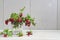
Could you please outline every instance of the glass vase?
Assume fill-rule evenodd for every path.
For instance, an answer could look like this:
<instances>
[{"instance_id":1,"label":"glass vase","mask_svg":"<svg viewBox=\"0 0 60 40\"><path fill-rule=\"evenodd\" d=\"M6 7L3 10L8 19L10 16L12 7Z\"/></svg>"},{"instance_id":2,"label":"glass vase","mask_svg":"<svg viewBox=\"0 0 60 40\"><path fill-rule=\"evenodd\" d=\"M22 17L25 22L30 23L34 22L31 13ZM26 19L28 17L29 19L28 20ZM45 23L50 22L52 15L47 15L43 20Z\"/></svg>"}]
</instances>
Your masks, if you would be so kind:
<instances>
[{"instance_id":1,"label":"glass vase","mask_svg":"<svg viewBox=\"0 0 60 40\"><path fill-rule=\"evenodd\" d=\"M17 33L22 32L22 27L17 27L19 28L13 28L13 35L17 35Z\"/></svg>"}]
</instances>

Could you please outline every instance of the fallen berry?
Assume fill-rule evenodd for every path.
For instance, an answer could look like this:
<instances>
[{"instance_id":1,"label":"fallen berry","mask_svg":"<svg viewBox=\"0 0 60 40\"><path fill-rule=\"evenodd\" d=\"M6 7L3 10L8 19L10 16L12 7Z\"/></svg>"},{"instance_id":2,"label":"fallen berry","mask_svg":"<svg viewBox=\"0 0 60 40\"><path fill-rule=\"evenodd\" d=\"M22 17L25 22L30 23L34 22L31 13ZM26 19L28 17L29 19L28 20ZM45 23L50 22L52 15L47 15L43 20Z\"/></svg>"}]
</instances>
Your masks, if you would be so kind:
<instances>
[{"instance_id":1,"label":"fallen berry","mask_svg":"<svg viewBox=\"0 0 60 40\"><path fill-rule=\"evenodd\" d=\"M27 32L28 37L29 36L33 34L31 32Z\"/></svg>"},{"instance_id":2,"label":"fallen berry","mask_svg":"<svg viewBox=\"0 0 60 40\"><path fill-rule=\"evenodd\" d=\"M7 34L4 34L4 37L7 37Z\"/></svg>"}]
</instances>

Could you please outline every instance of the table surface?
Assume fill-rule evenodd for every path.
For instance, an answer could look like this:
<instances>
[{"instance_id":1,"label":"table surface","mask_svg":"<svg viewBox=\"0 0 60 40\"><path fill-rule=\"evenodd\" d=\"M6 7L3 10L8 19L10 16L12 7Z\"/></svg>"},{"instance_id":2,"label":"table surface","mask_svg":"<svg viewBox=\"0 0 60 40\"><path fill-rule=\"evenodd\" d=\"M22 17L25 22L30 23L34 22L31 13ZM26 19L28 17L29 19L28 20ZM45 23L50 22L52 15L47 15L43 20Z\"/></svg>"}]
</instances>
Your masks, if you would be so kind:
<instances>
[{"instance_id":1,"label":"table surface","mask_svg":"<svg viewBox=\"0 0 60 40\"><path fill-rule=\"evenodd\" d=\"M29 36L25 35L22 37L0 37L0 40L60 40L60 30L31 30L33 31L33 35ZM24 30L23 32L25 32Z\"/></svg>"}]
</instances>

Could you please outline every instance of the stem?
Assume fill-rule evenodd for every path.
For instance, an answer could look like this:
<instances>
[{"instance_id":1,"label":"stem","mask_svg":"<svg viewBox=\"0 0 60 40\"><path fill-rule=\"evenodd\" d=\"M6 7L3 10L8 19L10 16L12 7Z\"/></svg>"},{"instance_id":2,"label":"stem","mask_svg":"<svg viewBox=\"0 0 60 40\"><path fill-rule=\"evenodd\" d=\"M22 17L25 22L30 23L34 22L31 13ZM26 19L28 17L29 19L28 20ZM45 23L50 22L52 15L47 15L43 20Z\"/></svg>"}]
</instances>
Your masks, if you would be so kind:
<instances>
[{"instance_id":1,"label":"stem","mask_svg":"<svg viewBox=\"0 0 60 40\"><path fill-rule=\"evenodd\" d=\"M21 29L21 24L20 27Z\"/></svg>"}]
</instances>

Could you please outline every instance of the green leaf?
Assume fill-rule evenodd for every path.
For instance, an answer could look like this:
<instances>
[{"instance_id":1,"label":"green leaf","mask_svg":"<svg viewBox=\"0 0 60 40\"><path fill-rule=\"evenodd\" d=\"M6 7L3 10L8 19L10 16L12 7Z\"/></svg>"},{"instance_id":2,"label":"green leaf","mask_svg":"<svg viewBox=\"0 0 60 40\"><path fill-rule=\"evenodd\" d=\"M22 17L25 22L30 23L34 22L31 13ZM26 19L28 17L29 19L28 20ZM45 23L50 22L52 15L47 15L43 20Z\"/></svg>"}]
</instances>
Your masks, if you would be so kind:
<instances>
[{"instance_id":1,"label":"green leaf","mask_svg":"<svg viewBox=\"0 0 60 40\"><path fill-rule=\"evenodd\" d=\"M10 17L10 18L14 18L14 20L17 20L19 16L17 13L12 13Z\"/></svg>"},{"instance_id":2,"label":"green leaf","mask_svg":"<svg viewBox=\"0 0 60 40\"><path fill-rule=\"evenodd\" d=\"M2 33L4 32L0 32L0 35L4 34Z\"/></svg>"},{"instance_id":3,"label":"green leaf","mask_svg":"<svg viewBox=\"0 0 60 40\"><path fill-rule=\"evenodd\" d=\"M36 24L36 22L35 24L33 20L32 22L32 26L33 24L35 27Z\"/></svg>"},{"instance_id":4,"label":"green leaf","mask_svg":"<svg viewBox=\"0 0 60 40\"><path fill-rule=\"evenodd\" d=\"M8 29L6 29L2 32L4 32L4 34L8 34Z\"/></svg>"},{"instance_id":5,"label":"green leaf","mask_svg":"<svg viewBox=\"0 0 60 40\"><path fill-rule=\"evenodd\" d=\"M22 18L23 22L25 22L25 18L23 16Z\"/></svg>"},{"instance_id":6,"label":"green leaf","mask_svg":"<svg viewBox=\"0 0 60 40\"><path fill-rule=\"evenodd\" d=\"M30 21L34 21L34 17L33 19L31 18L30 18Z\"/></svg>"},{"instance_id":7,"label":"green leaf","mask_svg":"<svg viewBox=\"0 0 60 40\"><path fill-rule=\"evenodd\" d=\"M19 10L22 12L23 12L25 8L25 6L21 9Z\"/></svg>"},{"instance_id":8,"label":"green leaf","mask_svg":"<svg viewBox=\"0 0 60 40\"><path fill-rule=\"evenodd\" d=\"M30 19L32 17L28 14L27 13L27 18Z\"/></svg>"},{"instance_id":9,"label":"green leaf","mask_svg":"<svg viewBox=\"0 0 60 40\"><path fill-rule=\"evenodd\" d=\"M8 31L8 36L12 36L12 31Z\"/></svg>"},{"instance_id":10,"label":"green leaf","mask_svg":"<svg viewBox=\"0 0 60 40\"><path fill-rule=\"evenodd\" d=\"M20 32L16 35L21 36L23 36L23 34L24 33Z\"/></svg>"}]
</instances>

